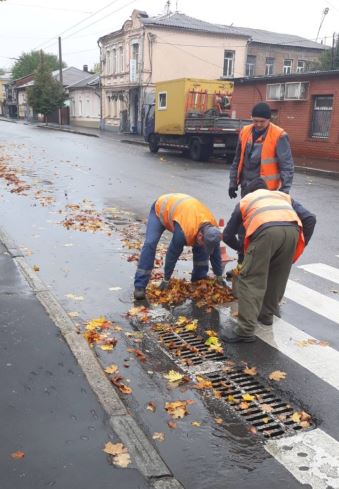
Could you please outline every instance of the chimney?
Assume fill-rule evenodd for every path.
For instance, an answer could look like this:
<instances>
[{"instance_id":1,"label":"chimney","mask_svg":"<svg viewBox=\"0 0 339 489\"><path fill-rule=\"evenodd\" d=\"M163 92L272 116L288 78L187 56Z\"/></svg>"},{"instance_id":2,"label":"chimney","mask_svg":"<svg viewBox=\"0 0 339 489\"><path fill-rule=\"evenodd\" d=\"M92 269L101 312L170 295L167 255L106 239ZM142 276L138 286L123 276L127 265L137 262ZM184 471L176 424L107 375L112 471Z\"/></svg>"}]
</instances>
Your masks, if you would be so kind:
<instances>
[{"instance_id":1,"label":"chimney","mask_svg":"<svg viewBox=\"0 0 339 489\"><path fill-rule=\"evenodd\" d=\"M83 70L84 72L88 72L88 65L83 65Z\"/></svg>"}]
</instances>

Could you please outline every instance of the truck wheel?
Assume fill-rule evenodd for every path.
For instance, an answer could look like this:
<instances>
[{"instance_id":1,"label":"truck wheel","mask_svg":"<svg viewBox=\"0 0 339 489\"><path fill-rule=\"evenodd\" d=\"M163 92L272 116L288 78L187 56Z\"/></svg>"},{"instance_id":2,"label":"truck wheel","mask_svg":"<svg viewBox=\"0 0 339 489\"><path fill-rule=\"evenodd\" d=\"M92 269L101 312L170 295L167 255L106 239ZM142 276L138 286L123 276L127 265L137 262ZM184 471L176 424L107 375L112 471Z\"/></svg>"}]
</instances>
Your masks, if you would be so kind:
<instances>
[{"instance_id":1,"label":"truck wheel","mask_svg":"<svg viewBox=\"0 0 339 489\"><path fill-rule=\"evenodd\" d=\"M197 139L193 139L190 146L190 156L192 160L197 161L201 161L202 157L202 153L203 153L202 149L202 145L199 139L195 138Z\"/></svg>"},{"instance_id":2,"label":"truck wheel","mask_svg":"<svg viewBox=\"0 0 339 489\"><path fill-rule=\"evenodd\" d=\"M155 134L151 134L149 137L149 148L152 153L157 153L159 149L159 139L157 135Z\"/></svg>"}]
</instances>

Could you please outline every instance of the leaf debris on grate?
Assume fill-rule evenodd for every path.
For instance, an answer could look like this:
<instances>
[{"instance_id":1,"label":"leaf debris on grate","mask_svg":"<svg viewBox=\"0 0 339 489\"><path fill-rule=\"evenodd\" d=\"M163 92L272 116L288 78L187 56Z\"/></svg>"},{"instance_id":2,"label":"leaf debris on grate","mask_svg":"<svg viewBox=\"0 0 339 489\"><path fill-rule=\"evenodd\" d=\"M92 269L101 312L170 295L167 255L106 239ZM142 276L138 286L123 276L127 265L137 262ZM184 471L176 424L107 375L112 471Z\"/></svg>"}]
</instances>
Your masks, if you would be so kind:
<instances>
[{"instance_id":1,"label":"leaf debris on grate","mask_svg":"<svg viewBox=\"0 0 339 489\"><path fill-rule=\"evenodd\" d=\"M278 397L267 387L251 376L245 373L239 368L227 368L226 371L221 371L205 374L205 377L212 382L213 389L217 398L222 399L236 412L255 428L257 432L262 434L266 438L273 438L291 434L301 430L314 428L314 424L310 419L309 415L305 414L308 418L308 422L303 424L297 422L293 419L295 412L291 405L285 402Z\"/></svg>"}]
</instances>

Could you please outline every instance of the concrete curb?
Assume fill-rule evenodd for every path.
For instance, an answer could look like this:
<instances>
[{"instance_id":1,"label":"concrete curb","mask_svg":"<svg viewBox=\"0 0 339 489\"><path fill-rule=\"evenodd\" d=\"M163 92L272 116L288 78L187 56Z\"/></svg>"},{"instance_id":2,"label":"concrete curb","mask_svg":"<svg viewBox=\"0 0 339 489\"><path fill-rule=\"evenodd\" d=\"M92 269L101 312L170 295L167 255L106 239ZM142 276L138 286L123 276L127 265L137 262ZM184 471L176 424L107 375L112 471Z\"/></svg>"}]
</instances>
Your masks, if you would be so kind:
<instances>
[{"instance_id":1,"label":"concrete curb","mask_svg":"<svg viewBox=\"0 0 339 489\"><path fill-rule=\"evenodd\" d=\"M338 172L332 171L327 170L317 169L311 167L295 166L295 171L298 173L310 174L311 175L329 178L339 179L339 170Z\"/></svg>"},{"instance_id":2,"label":"concrete curb","mask_svg":"<svg viewBox=\"0 0 339 489\"><path fill-rule=\"evenodd\" d=\"M0 118L0 121L12 123L17 123L17 121L15 120L13 120L5 118Z\"/></svg>"},{"instance_id":3,"label":"concrete curb","mask_svg":"<svg viewBox=\"0 0 339 489\"><path fill-rule=\"evenodd\" d=\"M122 143L138 145L143 146L148 146L148 143L144 141L133 140L125 139L120 139L119 141Z\"/></svg>"},{"instance_id":4,"label":"concrete curb","mask_svg":"<svg viewBox=\"0 0 339 489\"><path fill-rule=\"evenodd\" d=\"M95 137L99 138L101 136L100 135L93 133L88 133L83 131L79 131L71 129L60 128L56 127L37 124L35 127L45 129L53 130L61 132L66 132L76 134L83 135L91 137Z\"/></svg>"},{"instance_id":5,"label":"concrete curb","mask_svg":"<svg viewBox=\"0 0 339 489\"><path fill-rule=\"evenodd\" d=\"M75 325L64 309L31 267L26 262L22 255L18 254L18 249L7 233L0 229L0 240L14 260L22 274L53 322L60 330L67 344L72 352L103 408L110 418L109 424L127 448L138 469L145 477L149 479L154 489L185 489L182 485L174 478L166 464L127 410L123 402L103 371L101 366L82 335L77 333Z\"/></svg>"}]
</instances>

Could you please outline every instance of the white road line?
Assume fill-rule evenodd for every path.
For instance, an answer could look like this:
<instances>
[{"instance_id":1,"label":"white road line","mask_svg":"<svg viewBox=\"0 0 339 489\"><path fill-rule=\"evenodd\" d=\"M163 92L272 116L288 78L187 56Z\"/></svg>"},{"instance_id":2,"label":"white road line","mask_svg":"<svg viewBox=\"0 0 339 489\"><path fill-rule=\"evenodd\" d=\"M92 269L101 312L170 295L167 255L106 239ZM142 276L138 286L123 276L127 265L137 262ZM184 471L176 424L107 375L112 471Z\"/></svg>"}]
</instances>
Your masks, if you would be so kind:
<instances>
[{"instance_id":1,"label":"white road line","mask_svg":"<svg viewBox=\"0 0 339 489\"><path fill-rule=\"evenodd\" d=\"M272 327L257 326L256 335L261 339L299 364L335 388L339 390L339 373L338 369L339 361L339 352L329 346L323 346L306 342L315 339L284 320L276 318Z\"/></svg>"},{"instance_id":2,"label":"white road line","mask_svg":"<svg viewBox=\"0 0 339 489\"><path fill-rule=\"evenodd\" d=\"M319 429L298 434L292 437L268 441L265 445L265 449L278 461L302 484L308 484L314 489L326 489L330 487L334 489L339 489L339 443L326 433Z\"/></svg>"},{"instance_id":3,"label":"white road line","mask_svg":"<svg viewBox=\"0 0 339 489\"><path fill-rule=\"evenodd\" d=\"M287 286L285 293L285 297L297 303L326 318L339 324L339 302L296 282L289 280Z\"/></svg>"},{"instance_id":4,"label":"white road line","mask_svg":"<svg viewBox=\"0 0 339 489\"><path fill-rule=\"evenodd\" d=\"M298 267L298 268L302 269L308 272L328 280L336 283L339 284L339 269L322 263L315 263L313 264L302 265Z\"/></svg>"}]
</instances>

